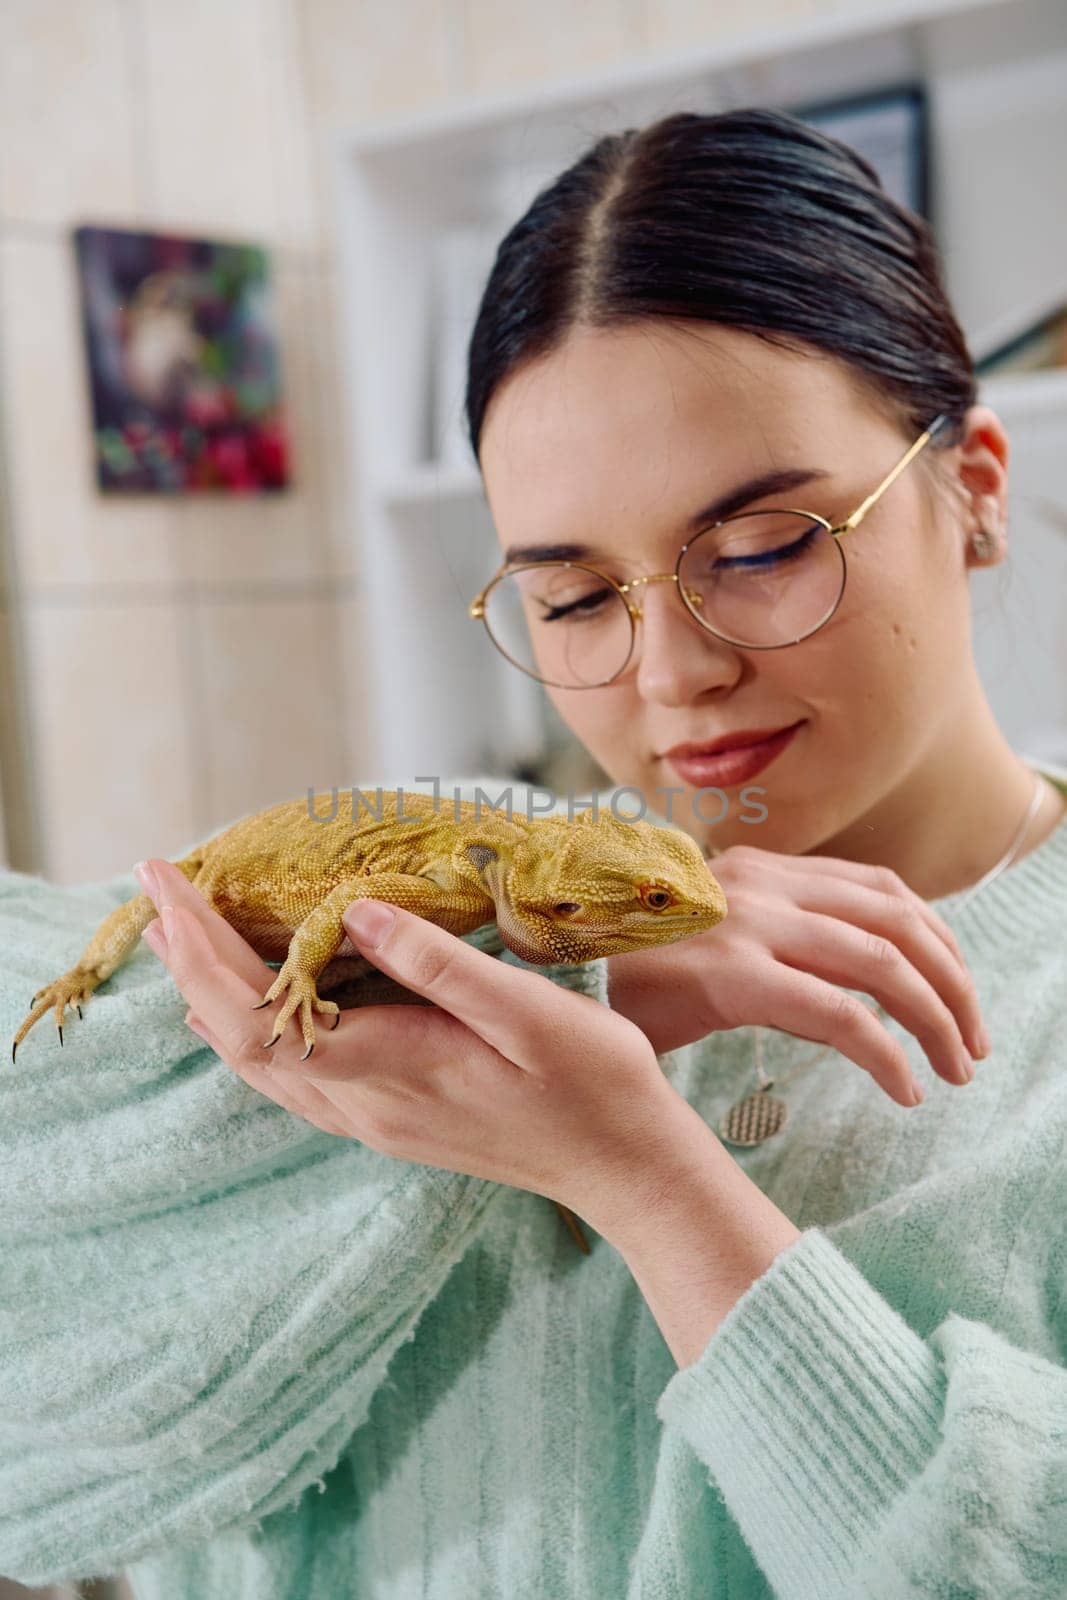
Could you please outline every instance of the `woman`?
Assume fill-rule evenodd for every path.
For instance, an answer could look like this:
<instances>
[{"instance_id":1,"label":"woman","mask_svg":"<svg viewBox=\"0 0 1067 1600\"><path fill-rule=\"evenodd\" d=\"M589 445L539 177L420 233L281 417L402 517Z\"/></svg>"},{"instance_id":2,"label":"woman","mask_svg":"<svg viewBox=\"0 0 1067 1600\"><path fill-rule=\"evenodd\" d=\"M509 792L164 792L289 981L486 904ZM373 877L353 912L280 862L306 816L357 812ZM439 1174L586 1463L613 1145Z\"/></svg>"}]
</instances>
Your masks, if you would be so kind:
<instances>
[{"instance_id":1,"label":"woman","mask_svg":"<svg viewBox=\"0 0 1067 1600\"><path fill-rule=\"evenodd\" d=\"M469 429L503 547L502 569L479 599L493 642L548 690L576 734L618 784L632 786L712 854L730 914L718 929L651 951L544 975L403 913L364 903L345 917L352 942L397 980L438 1004L347 1012L301 1067L299 1030L290 1028L263 1065L263 1016L252 1014L270 971L173 868L157 860L137 877L162 911L146 935L189 1004L204 1085L217 1056L260 1096L336 1138L312 1142L302 1162L231 1128L224 1161L214 1117L196 1123L223 1170L243 1172L245 1201L186 1222L167 1281L171 1341L133 1311L134 1330L107 1368L133 1419L120 1439L93 1421L81 1375L41 1393L34 1418L53 1417L21 1523L0 1542L31 1581L129 1563L137 1596L1045 1596L1067 1593L1067 1307L1063 1301L1067 776L1024 762L996 726L973 667L968 573L1005 558L1008 440L976 382L924 222L888 198L858 155L791 117L763 110L681 116L601 141L540 195L502 243L485 291L470 350ZM583 1257L539 1196L567 1205L598 1233ZM47 1506L70 1539L41 1558L25 1530ZM110 1264L139 1247L132 1213L112 1228ZM75 1430L93 1489L59 1464ZM777 1126L760 1091L769 1070L789 1115ZM165 1182L155 1196L180 1215L189 1205Z\"/></svg>"}]
</instances>

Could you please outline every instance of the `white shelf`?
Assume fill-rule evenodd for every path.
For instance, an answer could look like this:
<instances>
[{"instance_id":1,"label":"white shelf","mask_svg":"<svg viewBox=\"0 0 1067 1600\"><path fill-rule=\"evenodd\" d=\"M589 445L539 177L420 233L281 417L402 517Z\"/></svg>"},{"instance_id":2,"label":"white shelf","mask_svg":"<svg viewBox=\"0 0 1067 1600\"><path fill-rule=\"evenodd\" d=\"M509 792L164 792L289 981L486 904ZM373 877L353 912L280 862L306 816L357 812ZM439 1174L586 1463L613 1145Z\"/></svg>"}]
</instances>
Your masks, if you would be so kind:
<instances>
[{"instance_id":1,"label":"white shelf","mask_svg":"<svg viewBox=\"0 0 1067 1600\"><path fill-rule=\"evenodd\" d=\"M980 400L999 413L1006 424L1037 416L1062 415L1065 425L1065 442L1067 442L1067 368L1035 371L1030 373L992 375L980 380Z\"/></svg>"},{"instance_id":2,"label":"white shelf","mask_svg":"<svg viewBox=\"0 0 1067 1600\"><path fill-rule=\"evenodd\" d=\"M643 94L675 96L679 86L696 77L716 77L736 67L760 66L802 51L825 50L889 30L898 30L984 9L1003 9L1007 0L866 0L862 6L848 0L839 11L800 19L768 29L765 22L730 39L695 45L645 60L635 59L578 75L560 78L531 90L526 87L477 97L469 102L431 107L417 114L381 119L341 134L336 142L341 152L369 162L379 157L392 165L408 157L431 156L445 146L453 152L521 127L569 120L578 108L609 101L632 102Z\"/></svg>"},{"instance_id":3,"label":"white shelf","mask_svg":"<svg viewBox=\"0 0 1067 1600\"><path fill-rule=\"evenodd\" d=\"M484 488L479 472L473 462L468 466L430 461L417 463L401 476L384 485L378 492L386 510L394 512L412 509L445 501L474 500L485 500Z\"/></svg>"}]
</instances>

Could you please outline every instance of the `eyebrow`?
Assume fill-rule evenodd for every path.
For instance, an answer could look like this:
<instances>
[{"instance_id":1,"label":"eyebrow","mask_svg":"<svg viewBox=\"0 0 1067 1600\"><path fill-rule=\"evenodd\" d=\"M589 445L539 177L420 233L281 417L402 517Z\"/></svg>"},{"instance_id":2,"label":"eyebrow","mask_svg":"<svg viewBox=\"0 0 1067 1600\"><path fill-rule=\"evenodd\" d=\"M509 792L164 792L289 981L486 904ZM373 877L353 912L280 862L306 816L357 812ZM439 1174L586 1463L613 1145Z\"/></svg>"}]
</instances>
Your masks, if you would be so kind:
<instances>
[{"instance_id":1,"label":"eyebrow","mask_svg":"<svg viewBox=\"0 0 1067 1600\"><path fill-rule=\"evenodd\" d=\"M812 482L833 476L827 469L795 467L763 473L737 486L726 494L699 509L684 524L685 537L690 538L707 525L732 514L751 502L771 494L782 494ZM505 564L560 560L579 560L608 554L587 543L563 541L563 543L508 546L504 553Z\"/></svg>"}]
</instances>

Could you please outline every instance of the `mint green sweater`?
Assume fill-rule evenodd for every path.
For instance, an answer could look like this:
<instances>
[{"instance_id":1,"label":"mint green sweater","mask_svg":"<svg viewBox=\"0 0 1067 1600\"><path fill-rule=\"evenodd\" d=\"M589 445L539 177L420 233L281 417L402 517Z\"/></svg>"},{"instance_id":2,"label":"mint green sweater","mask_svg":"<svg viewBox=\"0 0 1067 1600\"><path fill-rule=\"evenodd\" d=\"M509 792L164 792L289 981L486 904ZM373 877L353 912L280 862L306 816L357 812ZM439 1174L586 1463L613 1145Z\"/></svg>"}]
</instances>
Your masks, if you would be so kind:
<instances>
[{"instance_id":1,"label":"mint green sweater","mask_svg":"<svg viewBox=\"0 0 1067 1600\"><path fill-rule=\"evenodd\" d=\"M963 1089L936 1078L917 1045L895 1022L927 1095L919 1109L901 1108L850 1061L831 1053L784 1088L789 1121L769 1143L733 1155L802 1232L734 1306L691 1367L679 1370L621 1256L586 1224L591 1253L582 1256L549 1199L487 1181L402 1161L316 1129L250 1089L183 1026L184 1002L155 956L140 950L68 1025L62 1050L47 1018L0 1071L0 1573L33 1585L125 1570L139 1600L730 1600L1063 1599L1067 1594L1067 935L1067 824L963 908L960 895L936 903L959 937L980 992L994 1050ZM70 965L103 915L137 890L132 875L66 889L10 872L0 876L0 1035L10 1039L35 988ZM661 1057L663 1071L710 1125L753 1082L752 1031L742 1028ZM551 974L606 1003L604 962ZM809 1043L771 1035L767 1071L811 1057ZM467 937L500 956L492 928Z\"/></svg>"}]
</instances>

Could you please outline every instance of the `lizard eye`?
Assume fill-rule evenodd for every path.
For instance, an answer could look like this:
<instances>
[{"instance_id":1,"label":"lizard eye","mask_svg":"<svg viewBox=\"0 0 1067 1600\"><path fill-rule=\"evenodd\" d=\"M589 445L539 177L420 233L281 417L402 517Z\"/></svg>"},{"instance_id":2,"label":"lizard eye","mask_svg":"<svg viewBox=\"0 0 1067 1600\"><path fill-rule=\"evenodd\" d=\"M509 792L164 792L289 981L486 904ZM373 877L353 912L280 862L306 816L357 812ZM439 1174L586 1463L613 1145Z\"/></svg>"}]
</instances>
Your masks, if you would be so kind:
<instances>
[{"instance_id":1,"label":"lizard eye","mask_svg":"<svg viewBox=\"0 0 1067 1600\"><path fill-rule=\"evenodd\" d=\"M580 903L572 902L559 902L554 905L553 910L555 914L562 915L573 914L581 909Z\"/></svg>"},{"instance_id":2,"label":"lizard eye","mask_svg":"<svg viewBox=\"0 0 1067 1600\"><path fill-rule=\"evenodd\" d=\"M673 902L673 897L669 890L660 887L644 885L639 891L639 896L643 904L650 909L657 910L663 910Z\"/></svg>"}]
</instances>

